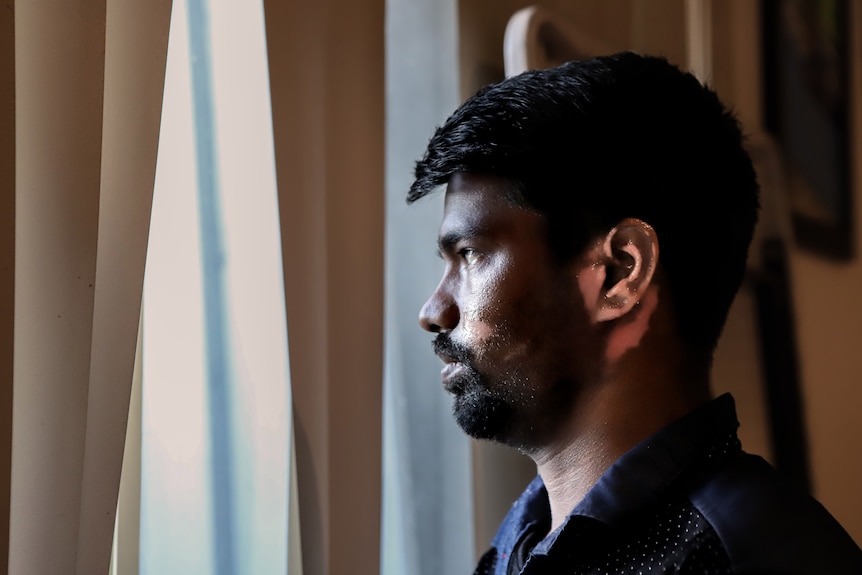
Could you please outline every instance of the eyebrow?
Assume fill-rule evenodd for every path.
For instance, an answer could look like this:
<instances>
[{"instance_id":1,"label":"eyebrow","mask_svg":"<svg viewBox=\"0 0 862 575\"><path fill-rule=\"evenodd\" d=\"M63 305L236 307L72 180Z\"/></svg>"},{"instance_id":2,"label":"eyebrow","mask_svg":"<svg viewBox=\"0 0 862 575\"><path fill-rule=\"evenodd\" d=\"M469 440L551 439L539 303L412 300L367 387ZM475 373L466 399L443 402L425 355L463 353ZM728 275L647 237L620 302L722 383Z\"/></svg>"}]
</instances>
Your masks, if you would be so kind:
<instances>
[{"instance_id":1,"label":"eyebrow","mask_svg":"<svg viewBox=\"0 0 862 575\"><path fill-rule=\"evenodd\" d=\"M465 234L457 232L450 232L438 237L438 252L442 254L450 252L454 249L454 246L465 238L470 236L472 234Z\"/></svg>"},{"instance_id":2,"label":"eyebrow","mask_svg":"<svg viewBox=\"0 0 862 575\"><path fill-rule=\"evenodd\" d=\"M480 226L468 225L460 229L448 232L438 237L438 250L440 254L451 252L458 243L465 240L471 240L486 234L485 230Z\"/></svg>"}]
</instances>

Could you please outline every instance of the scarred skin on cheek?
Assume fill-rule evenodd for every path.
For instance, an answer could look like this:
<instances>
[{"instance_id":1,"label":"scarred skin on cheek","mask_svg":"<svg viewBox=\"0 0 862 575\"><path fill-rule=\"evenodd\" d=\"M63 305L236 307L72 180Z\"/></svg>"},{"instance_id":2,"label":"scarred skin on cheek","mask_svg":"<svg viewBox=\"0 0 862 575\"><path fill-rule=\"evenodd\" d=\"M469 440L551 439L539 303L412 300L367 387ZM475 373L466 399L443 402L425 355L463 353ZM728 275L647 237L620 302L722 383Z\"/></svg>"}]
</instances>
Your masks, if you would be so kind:
<instances>
[{"instance_id":1,"label":"scarred skin on cheek","mask_svg":"<svg viewBox=\"0 0 862 575\"><path fill-rule=\"evenodd\" d=\"M493 268L478 282L468 281L466 288L466 293L462 301L462 328L465 339L474 342L484 342L491 346L501 343L500 339L505 337L507 330L494 319L500 312L501 302L496 299L494 294L499 294L500 286L506 279L506 271L510 263L508 258L500 256L493 264ZM481 354L482 347L477 351Z\"/></svg>"},{"instance_id":2,"label":"scarred skin on cheek","mask_svg":"<svg viewBox=\"0 0 862 575\"><path fill-rule=\"evenodd\" d=\"M491 285L479 286L468 285L466 297L462 298L462 328L464 332L464 337L472 341L484 341L491 337L493 330L486 317L493 309L494 304L488 294L494 293Z\"/></svg>"},{"instance_id":3,"label":"scarred skin on cheek","mask_svg":"<svg viewBox=\"0 0 862 575\"><path fill-rule=\"evenodd\" d=\"M632 320L619 326L613 330L608 339L605 355L605 359L610 363L620 359L628 351L638 347L649 326L650 319L657 306L659 300L657 286L646 291L636 307L636 312Z\"/></svg>"}]
</instances>

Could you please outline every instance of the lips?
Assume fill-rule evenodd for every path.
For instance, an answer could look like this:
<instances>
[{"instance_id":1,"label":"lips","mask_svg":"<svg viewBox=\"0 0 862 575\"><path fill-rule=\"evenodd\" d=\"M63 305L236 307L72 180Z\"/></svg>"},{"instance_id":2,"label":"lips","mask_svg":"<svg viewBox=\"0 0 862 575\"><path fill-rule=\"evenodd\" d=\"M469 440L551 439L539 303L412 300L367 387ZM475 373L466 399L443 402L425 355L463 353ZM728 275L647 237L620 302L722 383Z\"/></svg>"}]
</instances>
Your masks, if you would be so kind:
<instances>
[{"instance_id":1,"label":"lips","mask_svg":"<svg viewBox=\"0 0 862 575\"><path fill-rule=\"evenodd\" d=\"M463 379L464 372L470 364L468 358L469 354L466 349L453 342L448 334L438 334L433 343L435 353L445 364L441 371L441 380L446 390L450 393L457 394L463 391L464 384Z\"/></svg>"},{"instance_id":2,"label":"lips","mask_svg":"<svg viewBox=\"0 0 862 575\"><path fill-rule=\"evenodd\" d=\"M458 372L463 369L463 364L454 361L450 361L445 364L441 371L441 378L445 386L448 381L457 376Z\"/></svg>"}]
</instances>

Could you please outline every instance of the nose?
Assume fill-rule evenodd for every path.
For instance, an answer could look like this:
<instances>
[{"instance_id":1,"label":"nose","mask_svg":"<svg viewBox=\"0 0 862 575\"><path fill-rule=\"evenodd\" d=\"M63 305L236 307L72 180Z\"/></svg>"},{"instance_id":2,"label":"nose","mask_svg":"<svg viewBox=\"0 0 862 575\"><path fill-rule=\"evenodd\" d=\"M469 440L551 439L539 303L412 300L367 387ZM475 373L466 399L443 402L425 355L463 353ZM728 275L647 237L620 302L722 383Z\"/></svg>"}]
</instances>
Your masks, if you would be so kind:
<instances>
[{"instance_id":1,"label":"nose","mask_svg":"<svg viewBox=\"0 0 862 575\"><path fill-rule=\"evenodd\" d=\"M455 301L446 285L446 278L444 278L422 307L419 314L419 323L424 330L434 333L447 332L451 331L458 325L460 314Z\"/></svg>"}]
</instances>

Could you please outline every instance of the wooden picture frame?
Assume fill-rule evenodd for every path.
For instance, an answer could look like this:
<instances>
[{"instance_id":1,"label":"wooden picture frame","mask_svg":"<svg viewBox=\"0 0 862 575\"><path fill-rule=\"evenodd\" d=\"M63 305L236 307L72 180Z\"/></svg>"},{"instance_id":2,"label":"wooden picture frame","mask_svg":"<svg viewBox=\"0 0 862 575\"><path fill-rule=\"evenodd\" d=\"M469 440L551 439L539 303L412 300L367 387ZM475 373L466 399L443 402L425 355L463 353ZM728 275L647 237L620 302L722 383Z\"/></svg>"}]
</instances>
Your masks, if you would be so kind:
<instances>
[{"instance_id":1,"label":"wooden picture frame","mask_svg":"<svg viewBox=\"0 0 862 575\"><path fill-rule=\"evenodd\" d=\"M763 110L766 129L775 138L783 158L794 239L799 246L832 260L845 261L854 257L854 235L852 218L851 131L850 7L848 0L762 0L761 9L764 86Z\"/></svg>"}]
</instances>

